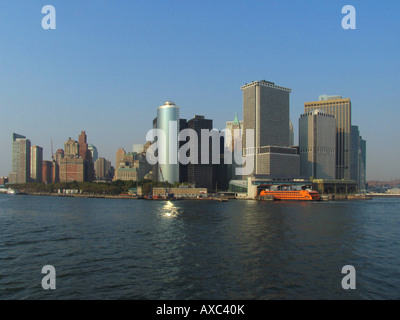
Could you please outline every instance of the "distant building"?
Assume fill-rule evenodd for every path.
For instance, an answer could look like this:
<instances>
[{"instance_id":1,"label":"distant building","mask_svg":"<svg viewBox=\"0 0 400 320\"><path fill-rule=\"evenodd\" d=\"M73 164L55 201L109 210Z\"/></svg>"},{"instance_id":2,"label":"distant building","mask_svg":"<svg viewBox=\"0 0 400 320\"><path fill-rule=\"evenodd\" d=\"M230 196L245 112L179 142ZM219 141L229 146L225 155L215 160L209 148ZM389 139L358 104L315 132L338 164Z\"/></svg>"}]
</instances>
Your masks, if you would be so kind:
<instances>
[{"instance_id":1,"label":"distant building","mask_svg":"<svg viewBox=\"0 0 400 320\"><path fill-rule=\"evenodd\" d=\"M210 140L208 150L202 150L201 146L202 144L202 136L201 131L205 129L208 130L213 130L213 121L210 119L205 119L205 117L200 115L195 115L195 117L187 122L187 126L196 132L198 138L197 153L198 158L197 160L197 164L189 163L188 166L188 182L194 184L195 184L196 188L207 188L210 192L214 189L213 180L212 148L212 144ZM209 152L208 159L209 164L205 164L202 160L202 152ZM188 144L192 144L191 140ZM190 148L194 150L194 146Z\"/></svg>"},{"instance_id":2,"label":"distant building","mask_svg":"<svg viewBox=\"0 0 400 320\"><path fill-rule=\"evenodd\" d=\"M58 165L60 165L60 161L63 157L64 159L64 150L62 149L58 149L55 154L54 157L56 159L54 159Z\"/></svg>"},{"instance_id":3,"label":"distant building","mask_svg":"<svg viewBox=\"0 0 400 320\"><path fill-rule=\"evenodd\" d=\"M60 166L54 159L52 162L52 182L55 183L59 182L60 180Z\"/></svg>"},{"instance_id":4,"label":"distant building","mask_svg":"<svg viewBox=\"0 0 400 320\"><path fill-rule=\"evenodd\" d=\"M242 144L241 140L242 136L243 121L239 121L236 112L235 117L233 121L226 122L225 141L225 146L231 153L232 157L231 162L233 164L227 164L227 177L228 181L233 180L241 179L241 177L236 175L236 169L242 166L236 162L238 162L237 159L242 156ZM230 135L231 139L228 139L228 135ZM226 159L226 163L228 163L228 159ZM236 136L234 135L236 131ZM236 157L234 156L236 152Z\"/></svg>"},{"instance_id":5,"label":"distant building","mask_svg":"<svg viewBox=\"0 0 400 320\"><path fill-rule=\"evenodd\" d=\"M8 177L0 177L0 186L3 186L9 182L9 181Z\"/></svg>"},{"instance_id":6,"label":"distant building","mask_svg":"<svg viewBox=\"0 0 400 320\"><path fill-rule=\"evenodd\" d=\"M79 136L79 156L83 158L84 162L84 181L86 181L90 182L94 180L95 176L94 164L91 151L89 150L89 146L87 142L87 136L85 132L86 131L81 131L81 133Z\"/></svg>"},{"instance_id":7,"label":"distant building","mask_svg":"<svg viewBox=\"0 0 400 320\"><path fill-rule=\"evenodd\" d=\"M105 176L105 163L106 159L102 157L99 157L95 162L95 175L97 180L104 180Z\"/></svg>"},{"instance_id":8,"label":"distant building","mask_svg":"<svg viewBox=\"0 0 400 320\"><path fill-rule=\"evenodd\" d=\"M336 159L336 121L334 116L319 110L314 110L306 114L301 114L299 121L299 140L300 162L300 170L301 176L308 178L312 177L315 179L335 179Z\"/></svg>"},{"instance_id":9,"label":"distant building","mask_svg":"<svg viewBox=\"0 0 400 320\"><path fill-rule=\"evenodd\" d=\"M93 145L92 144L88 144L88 149L91 153L93 161L94 163L98 158L98 152L97 148Z\"/></svg>"},{"instance_id":10,"label":"distant building","mask_svg":"<svg viewBox=\"0 0 400 320\"><path fill-rule=\"evenodd\" d=\"M84 162L83 158L82 158L63 157L65 158L61 159L60 170L59 177L60 175L60 182L71 182L75 181L80 182L84 182L85 175L84 172L85 169Z\"/></svg>"},{"instance_id":11,"label":"distant building","mask_svg":"<svg viewBox=\"0 0 400 320\"><path fill-rule=\"evenodd\" d=\"M42 182L42 170L43 152L43 148L35 145L31 147L31 178L33 182Z\"/></svg>"},{"instance_id":12,"label":"distant building","mask_svg":"<svg viewBox=\"0 0 400 320\"><path fill-rule=\"evenodd\" d=\"M367 192L366 191L366 140L364 140L360 135L360 149L359 168L359 191L363 193Z\"/></svg>"},{"instance_id":13,"label":"distant building","mask_svg":"<svg viewBox=\"0 0 400 320\"><path fill-rule=\"evenodd\" d=\"M132 149L133 153L137 153L138 154L142 152L144 147L142 144L134 144Z\"/></svg>"},{"instance_id":14,"label":"distant building","mask_svg":"<svg viewBox=\"0 0 400 320\"><path fill-rule=\"evenodd\" d=\"M42 161L42 182L46 184L49 184L53 182L52 173L52 168L53 166L51 161Z\"/></svg>"},{"instance_id":15,"label":"distant building","mask_svg":"<svg viewBox=\"0 0 400 320\"><path fill-rule=\"evenodd\" d=\"M116 153L116 166L117 170L119 168L122 161L126 154L125 150L123 148L119 148Z\"/></svg>"},{"instance_id":16,"label":"distant building","mask_svg":"<svg viewBox=\"0 0 400 320\"><path fill-rule=\"evenodd\" d=\"M308 113L314 110L320 110L334 116L336 120L336 179L339 180L345 179L350 181L351 177L351 102L349 98L344 99L340 96L336 96L320 95L319 101L307 102L304 105L304 113Z\"/></svg>"},{"instance_id":17,"label":"distant building","mask_svg":"<svg viewBox=\"0 0 400 320\"><path fill-rule=\"evenodd\" d=\"M290 119L289 122L289 146L293 146L295 145L294 142L294 131L293 124Z\"/></svg>"},{"instance_id":18,"label":"distant building","mask_svg":"<svg viewBox=\"0 0 400 320\"><path fill-rule=\"evenodd\" d=\"M12 138L12 171L9 175L10 183L12 184L21 183L25 183L30 181L30 159L31 145L30 140L26 139L26 137L18 134L13 133Z\"/></svg>"},{"instance_id":19,"label":"distant building","mask_svg":"<svg viewBox=\"0 0 400 320\"><path fill-rule=\"evenodd\" d=\"M71 138L70 136L67 141L64 144L64 157L73 158L78 157L79 155L79 143Z\"/></svg>"}]
</instances>

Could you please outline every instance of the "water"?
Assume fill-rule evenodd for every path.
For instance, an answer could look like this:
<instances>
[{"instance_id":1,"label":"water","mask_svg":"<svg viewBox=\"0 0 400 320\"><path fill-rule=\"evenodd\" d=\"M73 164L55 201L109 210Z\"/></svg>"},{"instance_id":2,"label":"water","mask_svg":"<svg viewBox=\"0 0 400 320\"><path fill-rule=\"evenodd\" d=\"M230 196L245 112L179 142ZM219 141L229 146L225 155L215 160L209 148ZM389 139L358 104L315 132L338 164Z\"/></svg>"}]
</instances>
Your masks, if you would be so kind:
<instances>
[{"instance_id":1,"label":"water","mask_svg":"<svg viewBox=\"0 0 400 320\"><path fill-rule=\"evenodd\" d=\"M263 202L234 200L224 203L209 201L179 201L173 202L25 196L4 195L0 196L0 299L400 299L400 199L376 199L369 201L297 202ZM56 290L43 290L41 269L45 265L53 265L56 270ZM341 273L343 265L353 265L356 269L356 290L344 290L340 284L345 275Z\"/></svg>"}]
</instances>

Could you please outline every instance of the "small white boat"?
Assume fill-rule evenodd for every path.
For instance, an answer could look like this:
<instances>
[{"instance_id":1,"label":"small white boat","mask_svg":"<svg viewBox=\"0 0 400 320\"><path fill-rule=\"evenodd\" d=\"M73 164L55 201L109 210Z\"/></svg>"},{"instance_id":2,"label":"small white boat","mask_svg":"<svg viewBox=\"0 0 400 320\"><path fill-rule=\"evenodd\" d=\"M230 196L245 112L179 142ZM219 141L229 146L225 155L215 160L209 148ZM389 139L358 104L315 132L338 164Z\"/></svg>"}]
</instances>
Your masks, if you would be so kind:
<instances>
[{"instance_id":1,"label":"small white boat","mask_svg":"<svg viewBox=\"0 0 400 320\"><path fill-rule=\"evenodd\" d=\"M14 195L16 195L20 193L18 190L9 188L7 191L7 194Z\"/></svg>"}]
</instances>

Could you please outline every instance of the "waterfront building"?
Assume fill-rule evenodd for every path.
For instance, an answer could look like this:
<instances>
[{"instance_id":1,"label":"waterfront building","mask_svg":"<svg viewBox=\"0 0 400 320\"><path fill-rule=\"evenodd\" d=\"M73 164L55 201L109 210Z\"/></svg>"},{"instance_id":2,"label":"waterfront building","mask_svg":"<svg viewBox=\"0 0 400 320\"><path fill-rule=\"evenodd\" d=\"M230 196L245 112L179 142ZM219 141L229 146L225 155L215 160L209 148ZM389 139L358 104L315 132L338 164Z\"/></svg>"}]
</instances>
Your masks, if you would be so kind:
<instances>
[{"instance_id":1,"label":"waterfront building","mask_svg":"<svg viewBox=\"0 0 400 320\"><path fill-rule=\"evenodd\" d=\"M200 188L181 187L177 188L169 188L168 191L170 194L174 194L175 199L176 198L196 198L199 196L206 196L208 192L207 188ZM153 196L161 197L166 195L166 192L165 188L161 187L153 187L152 192Z\"/></svg>"},{"instance_id":2,"label":"waterfront building","mask_svg":"<svg viewBox=\"0 0 400 320\"><path fill-rule=\"evenodd\" d=\"M30 161L31 143L29 139L26 139L26 137L18 134L13 133L12 138L12 172L9 174L10 184L21 183L25 183L30 181Z\"/></svg>"},{"instance_id":3,"label":"waterfront building","mask_svg":"<svg viewBox=\"0 0 400 320\"><path fill-rule=\"evenodd\" d=\"M84 175L85 167L83 158L64 157L64 158L60 160L60 169L59 174L60 182L71 182L75 181L80 182L84 182L85 180L85 173Z\"/></svg>"},{"instance_id":4,"label":"waterfront building","mask_svg":"<svg viewBox=\"0 0 400 320\"><path fill-rule=\"evenodd\" d=\"M304 105L304 113L308 113L317 109L325 112L331 115L335 116L336 122L336 179L339 180L343 179L347 180L351 180L351 102L349 98L343 98L340 96L336 96L320 95L319 101L307 102Z\"/></svg>"},{"instance_id":5,"label":"waterfront building","mask_svg":"<svg viewBox=\"0 0 400 320\"><path fill-rule=\"evenodd\" d=\"M7 177L0 177L0 186L5 186L5 183L6 185L9 181L9 178Z\"/></svg>"},{"instance_id":6,"label":"waterfront building","mask_svg":"<svg viewBox=\"0 0 400 320\"><path fill-rule=\"evenodd\" d=\"M315 179L335 179L336 159L336 121L334 116L319 110L314 110L306 114L301 115L299 121L299 140L300 162L300 175L307 178L313 177Z\"/></svg>"},{"instance_id":7,"label":"waterfront building","mask_svg":"<svg viewBox=\"0 0 400 320\"><path fill-rule=\"evenodd\" d=\"M253 174L261 174L275 176L281 175L294 177L300 175L300 160L296 149L289 147L290 140L289 119L289 96L291 89L275 85L273 82L262 80L252 82L241 87L243 94L243 156L254 156L254 167ZM246 130L253 130L254 136L251 145L247 145Z\"/></svg>"},{"instance_id":8,"label":"waterfront building","mask_svg":"<svg viewBox=\"0 0 400 320\"><path fill-rule=\"evenodd\" d=\"M179 125L180 109L174 102L167 101L161 106L157 108L157 129L161 129L165 134L166 139L165 144L160 144L158 150L159 161L158 166L162 171L162 175L158 175L158 180L161 181L163 180L172 183L179 182L178 144L178 135L180 131ZM163 155L165 155L165 161L160 161Z\"/></svg>"},{"instance_id":9,"label":"waterfront building","mask_svg":"<svg viewBox=\"0 0 400 320\"><path fill-rule=\"evenodd\" d=\"M42 182L42 170L43 152L43 148L35 145L31 147L31 180L34 182Z\"/></svg>"}]
</instances>

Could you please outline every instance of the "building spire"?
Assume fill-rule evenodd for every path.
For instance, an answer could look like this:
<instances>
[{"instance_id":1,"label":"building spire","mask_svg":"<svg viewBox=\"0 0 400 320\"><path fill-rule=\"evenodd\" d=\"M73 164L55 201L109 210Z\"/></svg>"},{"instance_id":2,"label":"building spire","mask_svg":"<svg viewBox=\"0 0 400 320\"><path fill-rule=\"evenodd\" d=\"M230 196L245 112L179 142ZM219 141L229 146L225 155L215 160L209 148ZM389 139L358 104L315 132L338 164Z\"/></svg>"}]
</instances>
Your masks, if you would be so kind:
<instances>
[{"instance_id":1,"label":"building spire","mask_svg":"<svg viewBox=\"0 0 400 320\"><path fill-rule=\"evenodd\" d=\"M240 124L237 117L237 112L235 112L235 117L233 123L233 125L240 125Z\"/></svg>"}]
</instances>

